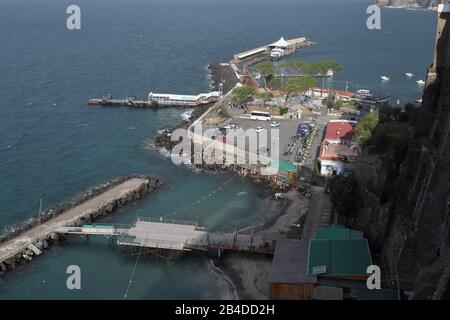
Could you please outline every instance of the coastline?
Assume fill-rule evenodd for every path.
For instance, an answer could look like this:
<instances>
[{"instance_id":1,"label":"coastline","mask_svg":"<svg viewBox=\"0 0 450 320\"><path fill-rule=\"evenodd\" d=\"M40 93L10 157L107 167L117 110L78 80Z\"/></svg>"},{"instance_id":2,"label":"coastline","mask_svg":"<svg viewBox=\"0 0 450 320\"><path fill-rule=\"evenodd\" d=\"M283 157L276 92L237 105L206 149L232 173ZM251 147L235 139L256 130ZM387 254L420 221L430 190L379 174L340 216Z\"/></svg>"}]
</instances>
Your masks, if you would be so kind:
<instances>
[{"instance_id":1,"label":"coastline","mask_svg":"<svg viewBox=\"0 0 450 320\"><path fill-rule=\"evenodd\" d=\"M259 254L227 252L221 259L215 259L214 262L215 267L220 268L225 275L233 282L233 285L236 289L239 300L245 299L258 300L269 300L270 286L267 280L271 266L272 256ZM303 224L309 205L309 200L295 191L290 191L286 196L280 208L272 209L274 212L268 215L265 222L263 221L260 229L255 232L258 234L276 234L280 237L299 239L301 234ZM295 226L300 224L300 227Z\"/></svg>"}]
</instances>

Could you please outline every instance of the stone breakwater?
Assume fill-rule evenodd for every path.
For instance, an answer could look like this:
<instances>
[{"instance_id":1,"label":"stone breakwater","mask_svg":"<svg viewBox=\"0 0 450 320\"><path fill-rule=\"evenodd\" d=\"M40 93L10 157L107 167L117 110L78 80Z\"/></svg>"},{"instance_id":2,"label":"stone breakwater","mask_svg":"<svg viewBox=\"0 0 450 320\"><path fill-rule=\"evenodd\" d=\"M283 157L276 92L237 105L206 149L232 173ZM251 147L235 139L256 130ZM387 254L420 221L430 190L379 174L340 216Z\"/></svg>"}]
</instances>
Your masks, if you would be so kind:
<instances>
[{"instance_id":1,"label":"stone breakwater","mask_svg":"<svg viewBox=\"0 0 450 320\"><path fill-rule=\"evenodd\" d=\"M69 203L63 204L42 214L40 219L23 226L14 232L3 236L0 242L0 274L14 269L19 265L31 260L34 256L39 255L53 243L60 240L61 236L54 232L55 229L62 226L80 226L84 224L89 223L102 216L112 212L118 208L137 200L152 192L161 186L161 181L155 178L146 176L131 175L108 182L87 192L82 196Z\"/></svg>"}]
</instances>

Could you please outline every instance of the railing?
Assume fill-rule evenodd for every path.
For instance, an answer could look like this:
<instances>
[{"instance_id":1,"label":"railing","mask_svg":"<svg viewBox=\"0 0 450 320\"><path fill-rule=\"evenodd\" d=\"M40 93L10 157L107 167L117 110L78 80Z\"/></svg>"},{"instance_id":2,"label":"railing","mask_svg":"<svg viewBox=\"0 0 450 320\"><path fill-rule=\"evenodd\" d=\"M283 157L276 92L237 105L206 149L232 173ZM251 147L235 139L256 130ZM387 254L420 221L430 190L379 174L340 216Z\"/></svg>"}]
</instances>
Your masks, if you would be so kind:
<instances>
[{"instance_id":1,"label":"railing","mask_svg":"<svg viewBox=\"0 0 450 320\"><path fill-rule=\"evenodd\" d=\"M144 239L137 239L134 237L121 237L118 241L119 244L124 245L128 245L139 246L158 249L182 250L186 249L184 245L178 241L166 240L146 238Z\"/></svg>"},{"instance_id":2,"label":"railing","mask_svg":"<svg viewBox=\"0 0 450 320\"><path fill-rule=\"evenodd\" d=\"M162 218L146 217L139 217L138 216L137 221L149 222L158 223L172 224L187 225L195 226L198 227L198 222L194 221L184 220L179 220Z\"/></svg>"}]
</instances>

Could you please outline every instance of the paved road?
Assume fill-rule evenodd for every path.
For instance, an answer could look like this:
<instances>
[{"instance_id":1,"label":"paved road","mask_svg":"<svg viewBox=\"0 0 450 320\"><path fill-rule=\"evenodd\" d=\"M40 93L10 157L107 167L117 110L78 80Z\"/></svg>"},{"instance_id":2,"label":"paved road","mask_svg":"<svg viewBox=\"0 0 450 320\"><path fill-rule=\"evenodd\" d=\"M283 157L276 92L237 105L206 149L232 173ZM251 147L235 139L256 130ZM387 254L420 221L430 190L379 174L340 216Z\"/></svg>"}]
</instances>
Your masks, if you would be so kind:
<instances>
[{"instance_id":1,"label":"paved road","mask_svg":"<svg viewBox=\"0 0 450 320\"><path fill-rule=\"evenodd\" d=\"M72 208L50 220L43 223L39 226L35 227L8 241L0 244L0 262L1 262L19 253L29 245L29 243L37 238L43 239L49 236L56 228L69 225L78 219L90 213L98 210L105 206L111 201L120 199L124 196L137 190L148 181L147 179L133 178L133 179L126 181L107 191L95 197Z\"/></svg>"}]
</instances>

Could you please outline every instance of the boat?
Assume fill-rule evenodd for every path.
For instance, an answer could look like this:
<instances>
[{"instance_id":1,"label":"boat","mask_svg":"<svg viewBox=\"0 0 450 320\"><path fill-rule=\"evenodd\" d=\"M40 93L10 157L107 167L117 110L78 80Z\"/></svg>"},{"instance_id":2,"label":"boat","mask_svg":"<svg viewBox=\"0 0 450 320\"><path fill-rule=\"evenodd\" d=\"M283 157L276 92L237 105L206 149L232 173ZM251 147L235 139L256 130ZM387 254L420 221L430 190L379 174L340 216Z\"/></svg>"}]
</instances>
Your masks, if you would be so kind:
<instances>
[{"instance_id":1,"label":"boat","mask_svg":"<svg viewBox=\"0 0 450 320\"><path fill-rule=\"evenodd\" d=\"M372 95L370 91L371 90L365 89L360 89L357 91L357 95L367 97L371 97Z\"/></svg>"},{"instance_id":2,"label":"boat","mask_svg":"<svg viewBox=\"0 0 450 320\"><path fill-rule=\"evenodd\" d=\"M386 76L381 76L381 80L384 81L389 81L390 79L390 77Z\"/></svg>"},{"instance_id":3,"label":"boat","mask_svg":"<svg viewBox=\"0 0 450 320\"><path fill-rule=\"evenodd\" d=\"M405 76L409 78L415 77L414 76L414 74L410 73L405 73Z\"/></svg>"},{"instance_id":4,"label":"boat","mask_svg":"<svg viewBox=\"0 0 450 320\"><path fill-rule=\"evenodd\" d=\"M415 103L420 104L422 103L422 97L421 99L415 100Z\"/></svg>"},{"instance_id":5,"label":"boat","mask_svg":"<svg viewBox=\"0 0 450 320\"><path fill-rule=\"evenodd\" d=\"M258 72L255 76L255 79L258 80L261 78L261 74L259 73Z\"/></svg>"},{"instance_id":6,"label":"boat","mask_svg":"<svg viewBox=\"0 0 450 320\"><path fill-rule=\"evenodd\" d=\"M332 69L328 69L328 70L325 75L320 74L322 73L318 73L317 72L316 77L333 77L334 75L334 71Z\"/></svg>"},{"instance_id":7,"label":"boat","mask_svg":"<svg viewBox=\"0 0 450 320\"><path fill-rule=\"evenodd\" d=\"M416 83L420 85L424 85L425 83L425 81L421 79L421 80L416 81Z\"/></svg>"}]
</instances>

